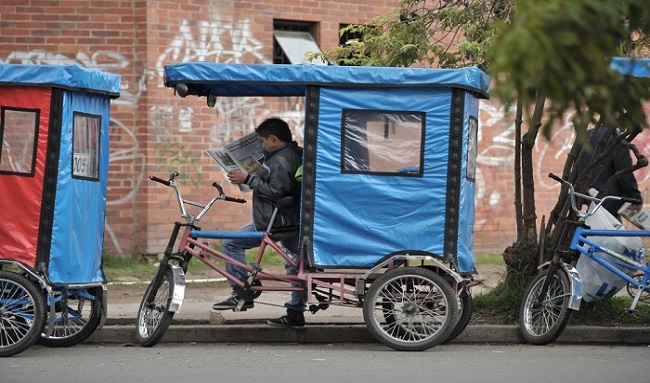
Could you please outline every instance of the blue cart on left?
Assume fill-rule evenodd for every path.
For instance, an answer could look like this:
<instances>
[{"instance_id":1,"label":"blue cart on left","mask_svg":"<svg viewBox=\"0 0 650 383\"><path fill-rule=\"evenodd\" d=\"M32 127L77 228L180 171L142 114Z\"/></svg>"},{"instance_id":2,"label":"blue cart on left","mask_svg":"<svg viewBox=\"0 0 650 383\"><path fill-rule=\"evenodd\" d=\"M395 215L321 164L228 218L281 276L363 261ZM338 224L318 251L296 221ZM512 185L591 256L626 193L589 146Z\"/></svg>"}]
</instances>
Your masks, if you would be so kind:
<instances>
[{"instance_id":1,"label":"blue cart on left","mask_svg":"<svg viewBox=\"0 0 650 383\"><path fill-rule=\"evenodd\" d=\"M101 326L106 316L106 282L102 267L103 240L109 155L108 143L111 99L119 97L121 77L117 75L75 66L2 64L0 68L0 243L0 356L10 356L23 351L37 342L50 347L67 347L82 342Z\"/></svg>"}]
</instances>

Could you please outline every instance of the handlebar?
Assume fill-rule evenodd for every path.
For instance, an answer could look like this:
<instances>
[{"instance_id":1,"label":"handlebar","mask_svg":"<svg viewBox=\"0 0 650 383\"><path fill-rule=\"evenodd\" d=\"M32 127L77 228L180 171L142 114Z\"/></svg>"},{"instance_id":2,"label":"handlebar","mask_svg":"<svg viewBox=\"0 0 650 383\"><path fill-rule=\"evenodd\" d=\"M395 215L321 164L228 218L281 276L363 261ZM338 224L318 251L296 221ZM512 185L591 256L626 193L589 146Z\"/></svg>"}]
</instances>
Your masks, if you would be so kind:
<instances>
[{"instance_id":1,"label":"handlebar","mask_svg":"<svg viewBox=\"0 0 650 383\"><path fill-rule=\"evenodd\" d=\"M171 185L170 181L167 181L162 179L155 176L149 176L150 180L152 180L156 182L160 183L164 185L169 186Z\"/></svg>"},{"instance_id":2,"label":"handlebar","mask_svg":"<svg viewBox=\"0 0 650 383\"><path fill-rule=\"evenodd\" d=\"M180 174L176 171L173 171L170 175L169 180L167 181L155 176L149 176L150 179L154 181L162 184L167 186L171 186L173 184L175 177L179 175Z\"/></svg>"},{"instance_id":3,"label":"handlebar","mask_svg":"<svg viewBox=\"0 0 650 383\"><path fill-rule=\"evenodd\" d=\"M218 192L218 195L211 199L211 201L205 205L200 203L184 199L179 188L173 180L180 174L174 170L170 175L169 180L165 180L156 176L149 176L149 179L153 181L164 185L173 188L175 191L182 217L188 220L188 222L192 223L200 220L217 200L221 200L238 203L244 203L248 202L244 199L234 197L230 197L225 195L222 187L217 182L213 182L212 186L216 188ZM194 216L187 213L184 205L187 204L198 207L203 209L198 215Z\"/></svg>"},{"instance_id":4,"label":"handlebar","mask_svg":"<svg viewBox=\"0 0 650 383\"><path fill-rule=\"evenodd\" d=\"M575 198L577 196L586 200L596 203L596 207L592 210L595 211L601 207L604 202L609 200L618 201L628 202L632 204L638 204L642 202L636 199L627 197L615 196L606 196L601 199L584 194L576 192L572 184L571 183L552 173L549 173L548 176L553 179L563 184L569 188L571 205L572 209L582 218L586 218L587 213L581 211L577 206Z\"/></svg>"},{"instance_id":5,"label":"handlebar","mask_svg":"<svg viewBox=\"0 0 650 383\"><path fill-rule=\"evenodd\" d=\"M219 195L224 197L223 199L226 201L238 203L244 203L248 202L244 199L233 197L225 196L223 189L217 182L213 182L212 186L216 188L219 192Z\"/></svg>"}]
</instances>

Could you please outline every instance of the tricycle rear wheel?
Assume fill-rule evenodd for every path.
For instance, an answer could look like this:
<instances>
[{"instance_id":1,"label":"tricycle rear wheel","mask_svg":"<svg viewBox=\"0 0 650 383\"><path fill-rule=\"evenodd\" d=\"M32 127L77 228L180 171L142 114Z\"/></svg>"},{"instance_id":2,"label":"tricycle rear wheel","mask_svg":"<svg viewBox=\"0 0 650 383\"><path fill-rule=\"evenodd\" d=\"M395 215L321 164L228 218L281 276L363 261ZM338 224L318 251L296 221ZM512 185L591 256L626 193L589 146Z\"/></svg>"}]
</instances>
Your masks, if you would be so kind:
<instances>
[{"instance_id":1,"label":"tricycle rear wheel","mask_svg":"<svg viewBox=\"0 0 650 383\"><path fill-rule=\"evenodd\" d=\"M430 270L419 267L400 267L386 271L372 283L364 300L363 313L365 322L371 334L380 342L396 350L413 351L424 350L441 343L447 339L458 322L459 309L457 296L447 281L441 276Z\"/></svg>"},{"instance_id":2,"label":"tricycle rear wheel","mask_svg":"<svg viewBox=\"0 0 650 383\"><path fill-rule=\"evenodd\" d=\"M0 270L0 357L15 355L27 349L36 343L44 327L46 318L46 307L44 295L37 285L27 278L17 273Z\"/></svg>"},{"instance_id":3,"label":"tricycle rear wheel","mask_svg":"<svg viewBox=\"0 0 650 383\"><path fill-rule=\"evenodd\" d=\"M55 297L56 300L55 305L56 310L54 317L48 316L47 322L44 330L46 332L51 321L54 321L54 327L51 335L42 334L38 341L39 344L49 347L68 347L81 343L93 334L101 322L102 316L104 293L103 287L94 287L92 288L70 289L63 292L59 292Z\"/></svg>"},{"instance_id":4,"label":"tricycle rear wheel","mask_svg":"<svg viewBox=\"0 0 650 383\"><path fill-rule=\"evenodd\" d=\"M458 320L452 331L444 341L443 343L450 342L463 332L470 322L473 310L473 300L471 294L468 287L463 287L458 297L459 309L459 313Z\"/></svg>"}]
</instances>

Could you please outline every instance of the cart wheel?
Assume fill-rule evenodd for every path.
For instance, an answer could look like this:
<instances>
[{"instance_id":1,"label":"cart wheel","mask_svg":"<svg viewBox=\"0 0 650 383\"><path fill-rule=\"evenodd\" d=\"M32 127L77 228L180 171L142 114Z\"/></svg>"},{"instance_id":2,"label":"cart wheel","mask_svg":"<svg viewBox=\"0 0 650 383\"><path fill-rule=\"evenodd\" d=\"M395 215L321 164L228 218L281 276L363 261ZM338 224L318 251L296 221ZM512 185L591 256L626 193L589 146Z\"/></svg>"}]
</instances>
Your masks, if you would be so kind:
<instances>
[{"instance_id":1,"label":"cart wheel","mask_svg":"<svg viewBox=\"0 0 650 383\"><path fill-rule=\"evenodd\" d=\"M444 278L430 270L418 267L401 267L386 271L371 284L365 299L363 309L364 320L371 334L380 342L396 350L415 351L427 349L443 342L449 335L457 322L457 318L459 313L457 297L450 285Z\"/></svg>"},{"instance_id":2,"label":"cart wheel","mask_svg":"<svg viewBox=\"0 0 650 383\"><path fill-rule=\"evenodd\" d=\"M449 336L445 339L443 343L448 343L454 339L463 332L469 323L470 322L473 310L473 302L471 294L468 288L465 286L458 297L459 311L458 320L452 331Z\"/></svg>"},{"instance_id":3,"label":"cart wheel","mask_svg":"<svg viewBox=\"0 0 650 383\"><path fill-rule=\"evenodd\" d=\"M67 293L59 292L55 297L55 313L54 317L48 317L44 332L38 340L39 344L49 347L68 347L81 343L93 334L101 322L102 316L104 293L103 287L95 287L86 289L73 289L67 290ZM48 328L52 321L54 327L51 335L46 335Z\"/></svg>"},{"instance_id":4,"label":"cart wheel","mask_svg":"<svg viewBox=\"0 0 650 383\"><path fill-rule=\"evenodd\" d=\"M148 287L144 295L138 311L136 327L136 340L144 347L151 347L158 343L171 323L174 313L169 310L173 295L174 286L172 281L173 275L171 268L167 267L159 270L157 275Z\"/></svg>"},{"instance_id":5,"label":"cart wheel","mask_svg":"<svg viewBox=\"0 0 650 383\"><path fill-rule=\"evenodd\" d=\"M547 293L540 302L539 298L541 289L548 275L548 271L538 274L529 285L524 295L524 299L521 306L519 317L521 334L530 343L536 345L545 345L557 339L566 327L573 312L568 306L571 294L569 281L565 271L557 269L550 275L551 281Z\"/></svg>"},{"instance_id":6,"label":"cart wheel","mask_svg":"<svg viewBox=\"0 0 650 383\"><path fill-rule=\"evenodd\" d=\"M0 357L10 356L21 352L35 344L43 329L46 318L45 298L41 290L30 280L16 273L0 270Z\"/></svg>"}]
</instances>

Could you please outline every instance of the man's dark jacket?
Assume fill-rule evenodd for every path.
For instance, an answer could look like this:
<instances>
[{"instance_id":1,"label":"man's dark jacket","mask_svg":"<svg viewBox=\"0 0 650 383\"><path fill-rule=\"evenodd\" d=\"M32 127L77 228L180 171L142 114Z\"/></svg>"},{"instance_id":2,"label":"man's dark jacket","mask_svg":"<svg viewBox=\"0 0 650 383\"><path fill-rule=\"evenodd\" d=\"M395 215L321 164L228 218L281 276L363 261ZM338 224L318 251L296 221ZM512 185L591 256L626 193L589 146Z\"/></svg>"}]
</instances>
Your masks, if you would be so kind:
<instances>
[{"instance_id":1,"label":"man's dark jacket","mask_svg":"<svg viewBox=\"0 0 650 383\"><path fill-rule=\"evenodd\" d=\"M596 190L601 191L608 179L618 171L628 168L632 166L632 159L628 149L622 146L616 155L603 169L601 173L592 186ZM632 173L627 173L616 180L606 192L605 195L621 196L636 199L642 202L642 196L639 190L637 181ZM593 150L599 150L598 144L608 130L605 125L599 124L596 128L587 131L590 145ZM603 205L609 212L620 220L618 212L623 202L619 201L606 201ZM591 159L591 154L586 152L578 161L578 174L582 174L588 165ZM615 137L610 137L605 145L599 148L605 148L614 143Z\"/></svg>"},{"instance_id":2,"label":"man's dark jacket","mask_svg":"<svg viewBox=\"0 0 650 383\"><path fill-rule=\"evenodd\" d=\"M299 224L301 184L295 178L296 171L302 163L302 148L294 141L271 152L264 152L264 158L263 169L248 177L247 184L253 191L253 220L257 230L265 230L270 222L275 204L284 197L293 196L295 201L290 205L281 208L275 220L273 229L288 228L298 228Z\"/></svg>"}]
</instances>

